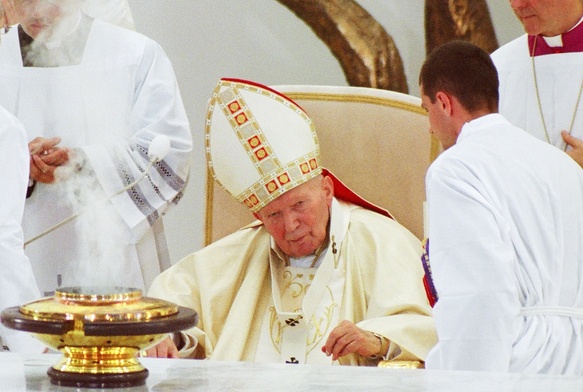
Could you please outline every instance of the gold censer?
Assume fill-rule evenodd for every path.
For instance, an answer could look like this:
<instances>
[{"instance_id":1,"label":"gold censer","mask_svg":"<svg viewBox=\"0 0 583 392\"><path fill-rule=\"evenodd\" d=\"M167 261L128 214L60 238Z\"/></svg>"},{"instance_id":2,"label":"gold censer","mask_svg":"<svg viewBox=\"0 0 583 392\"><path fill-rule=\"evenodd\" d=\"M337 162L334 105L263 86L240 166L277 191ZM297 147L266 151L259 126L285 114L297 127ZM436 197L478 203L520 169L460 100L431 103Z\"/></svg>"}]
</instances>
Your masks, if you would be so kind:
<instances>
[{"instance_id":1,"label":"gold censer","mask_svg":"<svg viewBox=\"0 0 583 392\"><path fill-rule=\"evenodd\" d=\"M67 287L57 289L53 297L49 297L20 306L5 309L1 315L2 324L9 328L28 332L48 346L63 353L61 360L47 371L52 384L64 386L96 388L117 388L144 385L149 371L144 368L137 358L138 353L161 342L168 334L195 326L198 320L198 315L194 310L178 306L166 301L153 298L143 297L141 291L137 289L120 287Z\"/></svg>"}]
</instances>

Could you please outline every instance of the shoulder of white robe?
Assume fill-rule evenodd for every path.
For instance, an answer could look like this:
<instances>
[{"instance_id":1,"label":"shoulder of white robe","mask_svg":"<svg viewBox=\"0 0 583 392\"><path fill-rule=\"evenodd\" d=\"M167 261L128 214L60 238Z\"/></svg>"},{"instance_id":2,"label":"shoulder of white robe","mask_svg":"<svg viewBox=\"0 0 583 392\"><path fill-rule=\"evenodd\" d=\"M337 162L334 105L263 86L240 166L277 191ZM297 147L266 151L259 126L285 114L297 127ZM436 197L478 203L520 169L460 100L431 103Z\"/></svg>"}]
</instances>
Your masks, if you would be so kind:
<instances>
[{"instance_id":1,"label":"shoulder of white robe","mask_svg":"<svg viewBox=\"0 0 583 392\"><path fill-rule=\"evenodd\" d=\"M81 7L82 11L91 17L105 21L131 30L135 30L135 27L130 7L127 0L81 0Z\"/></svg>"}]
</instances>

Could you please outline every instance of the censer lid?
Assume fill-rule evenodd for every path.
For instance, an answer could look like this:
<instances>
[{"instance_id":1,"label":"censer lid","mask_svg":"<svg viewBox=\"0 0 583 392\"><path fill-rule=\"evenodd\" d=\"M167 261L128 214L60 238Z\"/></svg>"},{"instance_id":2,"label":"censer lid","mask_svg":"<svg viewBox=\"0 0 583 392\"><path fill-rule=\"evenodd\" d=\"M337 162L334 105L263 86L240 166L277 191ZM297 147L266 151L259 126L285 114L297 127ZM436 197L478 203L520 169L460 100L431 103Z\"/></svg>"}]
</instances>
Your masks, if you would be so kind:
<instances>
[{"instance_id":1,"label":"censer lid","mask_svg":"<svg viewBox=\"0 0 583 392\"><path fill-rule=\"evenodd\" d=\"M38 320L74 320L80 317L86 321L92 322L107 321L111 322L124 321L146 321L178 313L178 307L171 303L159 299L144 297L139 289L118 287L65 287L56 290L54 296L35 301L21 306L20 313Z\"/></svg>"},{"instance_id":2,"label":"censer lid","mask_svg":"<svg viewBox=\"0 0 583 392\"><path fill-rule=\"evenodd\" d=\"M57 289L53 297L48 297L6 310L2 314L2 323L13 329L39 333L60 334L73 328L75 323L84 330L85 335L117 335L171 332L195 325L198 318L196 312L157 298L143 297L140 289L121 287L105 287L77 286Z\"/></svg>"},{"instance_id":3,"label":"censer lid","mask_svg":"<svg viewBox=\"0 0 583 392\"><path fill-rule=\"evenodd\" d=\"M54 300L64 303L75 303L87 305L98 303L102 305L108 303L115 303L133 301L139 300L142 296L141 290L134 288L130 288L118 286L111 287L89 286L74 286L70 287L66 287L55 289Z\"/></svg>"}]
</instances>

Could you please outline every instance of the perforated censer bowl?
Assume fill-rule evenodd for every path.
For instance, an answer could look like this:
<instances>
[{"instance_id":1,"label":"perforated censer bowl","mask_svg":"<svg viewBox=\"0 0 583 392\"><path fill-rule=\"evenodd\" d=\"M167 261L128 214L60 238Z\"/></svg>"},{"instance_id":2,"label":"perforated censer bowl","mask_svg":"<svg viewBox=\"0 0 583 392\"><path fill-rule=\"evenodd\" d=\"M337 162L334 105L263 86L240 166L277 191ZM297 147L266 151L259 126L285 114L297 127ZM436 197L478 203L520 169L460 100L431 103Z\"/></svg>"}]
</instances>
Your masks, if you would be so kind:
<instances>
[{"instance_id":1,"label":"perforated censer bowl","mask_svg":"<svg viewBox=\"0 0 583 392\"><path fill-rule=\"evenodd\" d=\"M57 288L53 297L49 297L20 306L5 309L1 315L1 322L8 328L28 332L48 346L64 353L62 359L47 371L52 384L64 386L99 388L117 388L144 385L149 371L143 367L137 357L138 353L161 342L168 334L195 326L198 320L198 315L194 310L178 306L169 302L153 298L143 297L139 289L119 287L81 287Z\"/></svg>"}]
</instances>

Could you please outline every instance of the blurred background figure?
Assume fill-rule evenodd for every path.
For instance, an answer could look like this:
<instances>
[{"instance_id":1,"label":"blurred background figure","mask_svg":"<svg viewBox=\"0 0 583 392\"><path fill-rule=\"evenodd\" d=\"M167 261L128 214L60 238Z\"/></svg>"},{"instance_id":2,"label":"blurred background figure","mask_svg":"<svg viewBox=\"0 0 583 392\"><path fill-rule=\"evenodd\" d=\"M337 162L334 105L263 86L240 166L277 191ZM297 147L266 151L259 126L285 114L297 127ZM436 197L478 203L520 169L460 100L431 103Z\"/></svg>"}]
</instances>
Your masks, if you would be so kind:
<instances>
[{"instance_id":1,"label":"blurred background figure","mask_svg":"<svg viewBox=\"0 0 583 392\"><path fill-rule=\"evenodd\" d=\"M583 171L572 159L559 150L515 127L498 112L498 76L490 56L477 46L461 41L451 41L439 47L429 56L421 70L420 82L423 106L429 113L430 131L442 144L444 151L430 166L426 178L430 246L429 257L435 288L439 297L433 311L439 342L427 357L427 369L583 375L583 245Z\"/></svg>"},{"instance_id":2,"label":"blurred background figure","mask_svg":"<svg viewBox=\"0 0 583 392\"><path fill-rule=\"evenodd\" d=\"M531 134L565 151L583 167L583 104L581 97L583 90L583 12L583 0L511 0L510 5L527 33L505 45L492 54L500 79L500 112L514 124Z\"/></svg>"},{"instance_id":3,"label":"blurred background figure","mask_svg":"<svg viewBox=\"0 0 583 392\"><path fill-rule=\"evenodd\" d=\"M82 7L89 4L79 0L18 0L14 2L21 22L5 36L6 46L0 48L0 82L4 86L0 102L23 122L30 142L30 180L23 225L27 245L25 250L31 261L41 291L48 295L58 286L97 284L130 286L145 289L158 273L170 264L161 216L181 197L187 181L192 142L189 125L171 63L161 47L155 42L133 31L99 20L83 12ZM148 149L151 139L160 134L167 135L171 143L170 152L150 169L143 181L117 196L113 196L143 174L149 162ZM44 236L45 232L72 215L85 211L79 218ZM116 8L128 9L124 2L115 2ZM101 10L94 1L90 9Z\"/></svg>"}]
</instances>

